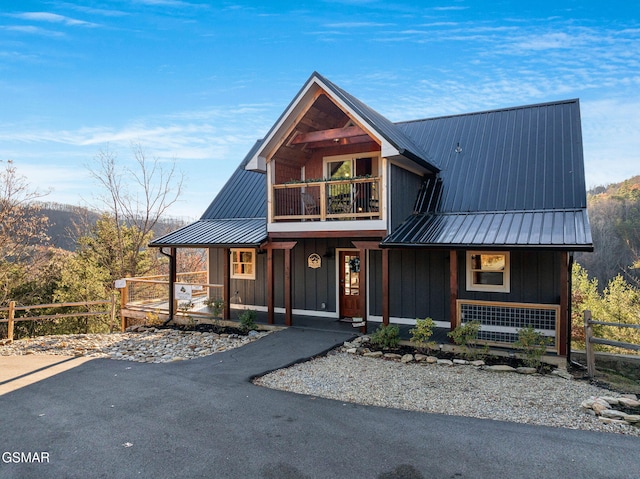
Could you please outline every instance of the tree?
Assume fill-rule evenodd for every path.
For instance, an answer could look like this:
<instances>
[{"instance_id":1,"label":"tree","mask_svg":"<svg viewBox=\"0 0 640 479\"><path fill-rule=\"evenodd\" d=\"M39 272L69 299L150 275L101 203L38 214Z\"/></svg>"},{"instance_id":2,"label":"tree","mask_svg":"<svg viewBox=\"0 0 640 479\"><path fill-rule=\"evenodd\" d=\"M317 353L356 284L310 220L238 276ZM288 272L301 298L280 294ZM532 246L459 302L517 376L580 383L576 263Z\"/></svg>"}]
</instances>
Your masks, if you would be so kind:
<instances>
[{"instance_id":1,"label":"tree","mask_svg":"<svg viewBox=\"0 0 640 479\"><path fill-rule=\"evenodd\" d=\"M178 199L182 191L183 175L176 170L175 161L169 164L163 164L158 158L149 159L144 149L138 144L132 144L135 168L126 167L119 164L116 154L107 148L101 150L96 158L96 166L89 169L91 175L103 189L103 195L98 198L102 205L102 210L106 208L107 216L103 216L100 230L111 229L112 239L100 233L95 237L109 241L110 253L113 257L107 262L113 266L111 272L114 277L138 276L149 272L147 244L152 239L153 231L158 225L161 218ZM111 226L106 225L111 221Z\"/></svg>"},{"instance_id":2,"label":"tree","mask_svg":"<svg viewBox=\"0 0 640 479\"><path fill-rule=\"evenodd\" d=\"M31 189L25 177L19 175L12 161L1 162L4 167L0 172L0 301L4 302L8 300L13 285L19 284L27 272L37 264L37 259L41 251L39 247L45 244L48 239L46 234L47 218L40 214L40 208L35 201L46 194Z\"/></svg>"}]
</instances>

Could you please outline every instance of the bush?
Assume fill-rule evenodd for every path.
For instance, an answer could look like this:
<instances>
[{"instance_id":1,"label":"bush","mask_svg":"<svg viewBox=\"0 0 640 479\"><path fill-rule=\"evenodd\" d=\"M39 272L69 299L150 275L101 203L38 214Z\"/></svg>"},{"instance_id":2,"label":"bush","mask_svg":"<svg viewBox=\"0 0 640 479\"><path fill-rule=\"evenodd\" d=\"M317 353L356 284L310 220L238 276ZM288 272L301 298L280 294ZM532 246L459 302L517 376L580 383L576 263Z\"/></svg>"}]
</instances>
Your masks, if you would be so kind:
<instances>
[{"instance_id":1,"label":"bush","mask_svg":"<svg viewBox=\"0 0 640 479\"><path fill-rule=\"evenodd\" d=\"M386 325L382 324L375 332L370 335L370 342L374 345L386 349L393 349L398 347L400 340L399 326Z\"/></svg>"},{"instance_id":2,"label":"bush","mask_svg":"<svg viewBox=\"0 0 640 479\"><path fill-rule=\"evenodd\" d=\"M550 338L547 337L536 331L531 325L518 331L518 340L514 342L514 346L521 351L524 356L523 360L526 365L538 369L541 365L541 359L545 352L547 347L550 343Z\"/></svg>"},{"instance_id":3,"label":"bush","mask_svg":"<svg viewBox=\"0 0 640 479\"><path fill-rule=\"evenodd\" d=\"M433 319L429 317L422 319L417 319L415 327L409 330L411 334L411 341L419 344L419 349L435 349L435 343L429 340L433 333L434 323Z\"/></svg>"},{"instance_id":4,"label":"bush","mask_svg":"<svg viewBox=\"0 0 640 479\"><path fill-rule=\"evenodd\" d=\"M239 316L240 325L242 330L246 332L257 329L256 318L257 318L257 314L255 310L244 310Z\"/></svg>"},{"instance_id":5,"label":"bush","mask_svg":"<svg viewBox=\"0 0 640 479\"><path fill-rule=\"evenodd\" d=\"M481 350L478 349L478 336L481 324L476 320L458 326L452 331L447 334L453 340L456 345L462 346L464 356L470 359L475 359L487 352L488 348L486 347Z\"/></svg>"}]
</instances>

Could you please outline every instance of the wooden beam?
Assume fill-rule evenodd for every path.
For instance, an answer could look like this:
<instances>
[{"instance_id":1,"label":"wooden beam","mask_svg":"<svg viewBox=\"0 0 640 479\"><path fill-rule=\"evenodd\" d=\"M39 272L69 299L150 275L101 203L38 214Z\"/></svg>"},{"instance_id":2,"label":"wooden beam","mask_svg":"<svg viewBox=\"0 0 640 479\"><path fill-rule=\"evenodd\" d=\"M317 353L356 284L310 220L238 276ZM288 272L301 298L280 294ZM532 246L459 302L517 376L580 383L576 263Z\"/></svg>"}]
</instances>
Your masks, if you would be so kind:
<instances>
[{"instance_id":1,"label":"wooden beam","mask_svg":"<svg viewBox=\"0 0 640 479\"><path fill-rule=\"evenodd\" d=\"M231 253L229 248L224 248L223 253L224 258L223 259L223 319L229 320L231 315L231 307L230 303L231 297L230 288L231 290L230 281L230 265L231 261L230 254Z\"/></svg>"},{"instance_id":2,"label":"wooden beam","mask_svg":"<svg viewBox=\"0 0 640 479\"><path fill-rule=\"evenodd\" d=\"M386 249L382 249L382 321L384 325L389 325L390 319L390 302L389 285L390 281L389 276L389 249L385 248Z\"/></svg>"},{"instance_id":3,"label":"wooden beam","mask_svg":"<svg viewBox=\"0 0 640 479\"><path fill-rule=\"evenodd\" d=\"M306 133L298 133L289 144L301 144L319 142L327 140L338 140L348 138L359 137L364 136L368 138L368 136L364 130L357 126L349 126L349 127L329 129L317 131L313 131Z\"/></svg>"},{"instance_id":4,"label":"wooden beam","mask_svg":"<svg viewBox=\"0 0 640 479\"><path fill-rule=\"evenodd\" d=\"M274 283L275 279L274 272L274 268L273 251L277 249L284 250L285 254L284 278L285 292L285 324L290 327L292 323L292 292L291 269L291 251L297 243L296 241L278 242L269 241L261 246L267 250L267 294L268 324L275 324L275 290Z\"/></svg>"},{"instance_id":5,"label":"wooden beam","mask_svg":"<svg viewBox=\"0 0 640 479\"><path fill-rule=\"evenodd\" d=\"M284 251L284 291L285 313L285 326L292 326L292 284L291 257L291 248L285 248Z\"/></svg>"},{"instance_id":6,"label":"wooden beam","mask_svg":"<svg viewBox=\"0 0 640 479\"><path fill-rule=\"evenodd\" d=\"M371 138L367 134L362 136L353 137L347 138L338 138L331 140L325 140L314 142L310 142L305 144L305 149L317 149L334 147L339 146L355 145L368 144L372 142Z\"/></svg>"},{"instance_id":7,"label":"wooden beam","mask_svg":"<svg viewBox=\"0 0 640 479\"><path fill-rule=\"evenodd\" d=\"M268 320L268 324L275 324L275 313L274 282L273 250L273 248L267 248L267 298Z\"/></svg>"},{"instance_id":8,"label":"wooden beam","mask_svg":"<svg viewBox=\"0 0 640 479\"><path fill-rule=\"evenodd\" d=\"M338 238L361 237L380 238L381 241L388 233L384 230L349 230L347 231L319 231L315 232L311 231L285 232L269 232L269 239L301 238ZM270 244L283 244L285 243L272 242Z\"/></svg>"},{"instance_id":9,"label":"wooden beam","mask_svg":"<svg viewBox=\"0 0 640 479\"><path fill-rule=\"evenodd\" d=\"M450 323L450 329L453 330L458 324L457 310L458 288L458 271L457 250L450 250Z\"/></svg>"}]
</instances>

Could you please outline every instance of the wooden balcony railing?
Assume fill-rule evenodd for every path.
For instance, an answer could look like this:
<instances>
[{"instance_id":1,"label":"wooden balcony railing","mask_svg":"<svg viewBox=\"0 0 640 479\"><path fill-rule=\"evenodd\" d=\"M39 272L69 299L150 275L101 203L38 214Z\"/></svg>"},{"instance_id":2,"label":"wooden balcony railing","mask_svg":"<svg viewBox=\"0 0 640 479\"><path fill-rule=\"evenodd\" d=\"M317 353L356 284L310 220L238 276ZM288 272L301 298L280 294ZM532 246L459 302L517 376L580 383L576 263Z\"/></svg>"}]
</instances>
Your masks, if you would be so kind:
<instances>
[{"instance_id":1,"label":"wooden balcony railing","mask_svg":"<svg viewBox=\"0 0 640 479\"><path fill-rule=\"evenodd\" d=\"M359 178L312 182L280 184L273 185L273 221L316 221L339 220L369 220L381 218L380 203L380 177L372 178Z\"/></svg>"}]
</instances>

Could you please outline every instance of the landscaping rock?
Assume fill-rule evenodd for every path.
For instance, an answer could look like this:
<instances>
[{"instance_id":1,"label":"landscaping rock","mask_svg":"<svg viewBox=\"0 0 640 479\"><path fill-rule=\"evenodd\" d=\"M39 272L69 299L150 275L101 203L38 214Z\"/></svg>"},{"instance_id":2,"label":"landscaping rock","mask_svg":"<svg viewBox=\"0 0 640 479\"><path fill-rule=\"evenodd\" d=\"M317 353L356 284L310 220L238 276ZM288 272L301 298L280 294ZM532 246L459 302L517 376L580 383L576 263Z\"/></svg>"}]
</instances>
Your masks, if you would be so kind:
<instances>
[{"instance_id":1,"label":"landscaping rock","mask_svg":"<svg viewBox=\"0 0 640 479\"><path fill-rule=\"evenodd\" d=\"M393 353L385 353L384 352L383 357L387 359L398 360L402 358L403 357L399 354Z\"/></svg>"},{"instance_id":2,"label":"landscaping rock","mask_svg":"<svg viewBox=\"0 0 640 479\"><path fill-rule=\"evenodd\" d=\"M468 365L469 363L469 361L462 359L453 359L453 363L457 365Z\"/></svg>"},{"instance_id":3,"label":"landscaping rock","mask_svg":"<svg viewBox=\"0 0 640 479\"><path fill-rule=\"evenodd\" d=\"M567 380L571 380L574 378L573 377L567 370L563 369L554 369L551 374L562 378Z\"/></svg>"},{"instance_id":4,"label":"landscaping rock","mask_svg":"<svg viewBox=\"0 0 640 479\"><path fill-rule=\"evenodd\" d=\"M532 367L518 367L515 371L521 374L535 374L537 371L537 369Z\"/></svg>"},{"instance_id":5,"label":"landscaping rock","mask_svg":"<svg viewBox=\"0 0 640 479\"><path fill-rule=\"evenodd\" d=\"M381 358L383 355L384 354L380 351L373 351L371 352L367 352L363 354L364 357L377 358Z\"/></svg>"},{"instance_id":6,"label":"landscaping rock","mask_svg":"<svg viewBox=\"0 0 640 479\"><path fill-rule=\"evenodd\" d=\"M414 361L414 357L413 354L406 354L401 357L401 362L405 364L408 363L412 362Z\"/></svg>"},{"instance_id":7,"label":"landscaping rock","mask_svg":"<svg viewBox=\"0 0 640 479\"><path fill-rule=\"evenodd\" d=\"M491 365L489 366L485 366L484 369L488 371L497 372L516 372L516 369L510 366L506 365Z\"/></svg>"},{"instance_id":8,"label":"landscaping rock","mask_svg":"<svg viewBox=\"0 0 640 479\"><path fill-rule=\"evenodd\" d=\"M437 359L436 364L440 365L453 366L453 361L445 359Z\"/></svg>"}]
</instances>

